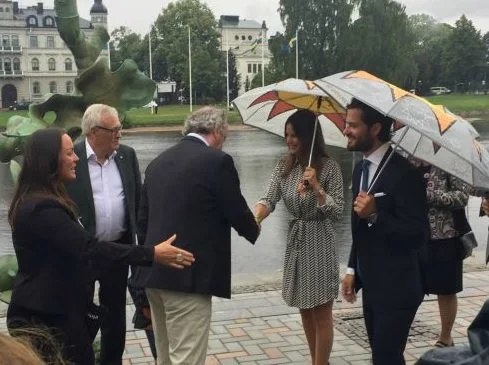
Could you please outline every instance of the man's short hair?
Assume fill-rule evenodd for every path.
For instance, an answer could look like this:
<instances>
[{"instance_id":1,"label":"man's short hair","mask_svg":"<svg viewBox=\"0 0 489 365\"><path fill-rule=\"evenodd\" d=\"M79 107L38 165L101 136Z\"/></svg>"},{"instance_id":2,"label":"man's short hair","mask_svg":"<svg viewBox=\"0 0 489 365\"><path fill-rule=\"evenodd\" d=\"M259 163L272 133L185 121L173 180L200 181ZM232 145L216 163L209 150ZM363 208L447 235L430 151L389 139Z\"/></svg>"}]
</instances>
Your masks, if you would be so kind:
<instances>
[{"instance_id":1,"label":"man's short hair","mask_svg":"<svg viewBox=\"0 0 489 365\"><path fill-rule=\"evenodd\" d=\"M119 118L118 113L116 109L110 106L103 104L91 104L86 110L82 118L81 126L82 130L82 135L85 136L89 133L91 129L100 124L103 119L104 115L114 116Z\"/></svg>"},{"instance_id":2,"label":"man's short hair","mask_svg":"<svg viewBox=\"0 0 489 365\"><path fill-rule=\"evenodd\" d=\"M394 120L391 118L384 115L375 109L366 104L359 100L354 98L347 106L347 110L352 109L360 109L362 112L362 121L370 128L376 123L380 123L382 127L378 137L381 142L386 142L390 141L392 135L391 130Z\"/></svg>"},{"instance_id":3,"label":"man's short hair","mask_svg":"<svg viewBox=\"0 0 489 365\"><path fill-rule=\"evenodd\" d=\"M210 134L214 131L219 133L220 132L224 133L227 129L227 120L226 115L224 110L216 107L207 106L199 109L188 116L184 123L184 126L182 132L184 136L190 133L196 133L206 135Z\"/></svg>"}]
</instances>

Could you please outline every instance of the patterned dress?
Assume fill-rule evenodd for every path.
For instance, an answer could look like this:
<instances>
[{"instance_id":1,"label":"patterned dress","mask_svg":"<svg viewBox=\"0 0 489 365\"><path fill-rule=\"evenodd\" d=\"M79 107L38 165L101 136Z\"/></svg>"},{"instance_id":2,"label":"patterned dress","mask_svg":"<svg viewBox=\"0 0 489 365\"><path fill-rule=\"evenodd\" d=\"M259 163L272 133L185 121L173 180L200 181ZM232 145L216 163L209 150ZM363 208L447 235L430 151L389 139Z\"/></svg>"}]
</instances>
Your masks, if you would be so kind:
<instances>
[{"instance_id":1,"label":"patterned dress","mask_svg":"<svg viewBox=\"0 0 489 365\"><path fill-rule=\"evenodd\" d=\"M285 165L284 159L280 160L273 171L270 183L265 195L259 202L268 207L271 213L275 208L276 204L282 198L286 207L293 217L289 223L283 273L282 295L287 305L304 309L312 308L330 301L337 297L339 284L339 267L334 243L335 237L332 221L338 220L341 216L344 204L343 195L343 181L339 165L333 160L325 157L321 171L317 173L317 178L326 193L326 204L320 208L315 193L309 189L303 197L297 191L297 186L302 181L303 170L299 163L295 165L288 176L283 176Z\"/></svg>"}]
</instances>

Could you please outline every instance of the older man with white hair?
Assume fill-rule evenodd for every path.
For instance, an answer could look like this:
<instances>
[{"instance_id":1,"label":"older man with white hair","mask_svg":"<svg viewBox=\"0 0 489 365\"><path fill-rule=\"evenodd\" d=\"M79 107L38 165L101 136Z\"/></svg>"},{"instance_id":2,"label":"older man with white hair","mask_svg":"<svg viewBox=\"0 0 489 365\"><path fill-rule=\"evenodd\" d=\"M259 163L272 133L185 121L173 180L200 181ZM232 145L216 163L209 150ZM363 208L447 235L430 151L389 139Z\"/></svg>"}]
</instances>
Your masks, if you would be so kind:
<instances>
[{"instance_id":1,"label":"older man with white hair","mask_svg":"<svg viewBox=\"0 0 489 365\"><path fill-rule=\"evenodd\" d=\"M184 137L179 143L160 154L147 168L142 193L138 228L146 244L153 246L170 232L178 234L174 245L193 252L196 261L191 268L178 271L155 266L140 271L137 283L145 288L150 303L159 365L201 365L205 363L211 315L211 296L230 298L231 290L231 227L253 244L259 235L259 226L241 193L238 175L231 156L221 151L228 132L227 120L224 111L213 107L203 107L190 115L185 122L183 133Z\"/></svg>"},{"instance_id":2,"label":"older man with white hair","mask_svg":"<svg viewBox=\"0 0 489 365\"><path fill-rule=\"evenodd\" d=\"M82 134L86 137L73 148L80 159L76 167L76 180L66 186L70 196L78 206L81 219L85 229L99 240L117 242L123 244L135 244L137 223L136 214L139 206L141 179L138 161L134 149L120 143L122 126L116 108L101 104L93 104L87 108L82 119ZM99 280L99 302L109 310L101 328L101 365L121 365L125 345L126 325L126 294L128 271L128 266L116 267L97 267L97 263L93 263L96 270L92 278Z\"/></svg>"}]
</instances>

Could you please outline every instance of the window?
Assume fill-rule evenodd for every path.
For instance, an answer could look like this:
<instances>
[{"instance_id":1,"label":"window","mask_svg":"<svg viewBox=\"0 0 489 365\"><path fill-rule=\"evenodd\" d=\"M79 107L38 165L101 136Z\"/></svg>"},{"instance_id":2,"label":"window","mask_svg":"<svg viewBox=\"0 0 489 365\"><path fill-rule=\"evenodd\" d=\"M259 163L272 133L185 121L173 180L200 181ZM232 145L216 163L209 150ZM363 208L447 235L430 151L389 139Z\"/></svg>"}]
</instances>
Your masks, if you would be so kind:
<instances>
[{"instance_id":1,"label":"window","mask_svg":"<svg viewBox=\"0 0 489 365\"><path fill-rule=\"evenodd\" d=\"M65 70L68 71L72 71L72 60L69 58L68 57L65 61Z\"/></svg>"},{"instance_id":2,"label":"window","mask_svg":"<svg viewBox=\"0 0 489 365\"><path fill-rule=\"evenodd\" d=\"M32 71L39 71L39 60L37 58L33 58L31 62Z\"/></svg>"},{"instance_id":3,"label":"window","mask_svg":"<svg viewBox=\"0 0 489 365\"><path fill-rule=\"evenodd\" d=\"M38 81L34 81L32 85L32 91L34 95L37 95L41 94L40 83Z\"/></svg>"},{"instance_id":4,"label":"window","mask_svg":"<svg viewBox=\"0 0 489 365\"><path fill-rule=\"evenodd\" d=\"M0 71L3 71L3 61L0 57Z\"/></svg>"},{"instance_id":5,"label":"window","mask_svg":"<svg viewBox=\"0 0 489 365\"><path fill-rule=\"evenodd\" d=\"M4 12L4 11L3 7L0 7L0 12Z\"/></svg>"},{"instance_id":6,"label":"window","mask_svg":"<svg viewBox=\"0 0 489 365\"><path fill-rule=\"evenodd\" d=\"M20 73L20 59L18 58L14 58L13 61L13 68L14 72L19 73Z\"/></svg>"},{"instance_id":7,"label":"window","mask_svg":"<svg viewBox=\"0 0 489 365\"><path fill-rule=\"evenodd\" d=\"M20 46L19 41L19 36L17 35L12 35L11 38L11 43L12 47L17 48L21 47Z\"/></svg>"},{"instance_id":8,"label":"window","mask_svg":"<svg viewBox=\"0 0 489 365\"><path fill-rule=\"evenodd\" d=\"M9 58L5 58L4 61L4 67L5 73L10 74L12 72L12 68L11 59Z\"/></svg>"},{"instance_id":9,"label":"window","mask_svg":"<svg viewBox=\"0 0 489 365\"><path fill-rule=\"evenodd\" d=\"M55 48L55 40L54 36L47 36L46 41L46 47L49 48Z\"/></svg>"},{"instance_id":10,"label":"window","mask_svg":"<svg viewBox=\"0 0 489 365\"><path fill-rule=\"evenodd\" d=\"M48 17L44 18L44 25L47 27L52 27L54 26L54 22L52 17Z\"/></svg>"},{"instance_id":11,"label":"window","mask_svg":"<svg viewBox=\"0 0 489 365\"><path fill-rule=\"evenodd\" d=\"M33 27L37 27L37 18L33 16L32 16L27 19L28 26Z\"/></svg>"},{"instance_id":12,"label":"window","mask_svg":"<svg viewBox=\"0 0 489 365\"><path fill-rule=\"evenodd\" d=\"M242 35L241 38L242 40L246 40L246 39L245 35Z\"/></svg>"},{"instance_id":13,"label":"window","mask_svg":"<svg viewBox=\"0 0 489 365\"><path fill-rule=\"evenodd\" d=\"M48 61L48 70L51 71L55 71L56 69L56 62L54 58L50 58Z\"/></svg>"},{"instance_id":14,"label":"window","mask_svg":"<svg viewBox=\"0 0 489 365\"><path fill-rule=\"evenodd\" d=\"M252 73L252 64L248 64L248 73Z\"/></svg>"},{"instance_id":15,"label":"window","mask_svg":"<svg viewBox=\"0 0 489 365\"><path fill-rule=\"evenodd\" d=\"M253 64L253 73L257 73L257 64Z\"/></svg>"},{"instance_id":16,"label":"window","mask_svg":"<svg viewBox=\"0 0 489 365\"><path fill-rule=\"evenodd\" d=\"M250 40L252 40L252 36L250 35L248 36L248 40L252 41Z\"/></svg>"},{"instance_id":17,"label":"window","mask_svg":"<svg viewBox=\"0 0 489 365\"><path fill-rule=\"evenodd\" d=\"M9 13L10 12L10 8L6 7L5 10L5 12Z\"/></svg>"},{"instance_id":18,"label":"window","mask_svg":"<svg viewBox=\"0 0 489 365\"><path fill-rule=\"evenodd\" d=\"M68 81L66 84L66 92L67 94L71 94L73 91L73 83L72 81Z\"/></svg>"},{"instance_id":19,"label":"window","mask_svg":"<svg viewBox=\"0 0 489 365\"><path fill-rule=\"evenodd\" d=\"M239 40L239 36L237 35L235 35L235 40Z\"/></svg>"},{"instance_id":20,"label":"window","mask_svg":"<svg viewBox=\"0 0 489 365\"><path fill-rule=\"evenodd\" d=\"M10 36L8 35L3 35L2 38L2 46L5 48L9 48L11 46L10 41Z\"/></svg>"},{"instance_id":21,"label":"window","mask_svg":"<svg viewBox=\"0 0 489 365\"><path fill-rule=\"evenodd\" d=\"M30 48L38 48L38 40L37 36L30 36Z\"/></svg>"},{"instance_id":22,"label":"window","mask_svg":"<svg viewBox=\"0 0 489 365\"><path fill-rule=\"evenodd\" d=\"M262 64L258 64L258 72L261 73L262 69Z\"/></svg>"},{"instance_id":23,"label":"window","mask_svg":"<svg viewBox=\"0 0 489 365\"><path fill-rule=\"evenodd\" d=\"M57 86L56 82L52 81L51 83L50 81L49 87L50 93L57 93Z\"/></svg>"}]
</instances>

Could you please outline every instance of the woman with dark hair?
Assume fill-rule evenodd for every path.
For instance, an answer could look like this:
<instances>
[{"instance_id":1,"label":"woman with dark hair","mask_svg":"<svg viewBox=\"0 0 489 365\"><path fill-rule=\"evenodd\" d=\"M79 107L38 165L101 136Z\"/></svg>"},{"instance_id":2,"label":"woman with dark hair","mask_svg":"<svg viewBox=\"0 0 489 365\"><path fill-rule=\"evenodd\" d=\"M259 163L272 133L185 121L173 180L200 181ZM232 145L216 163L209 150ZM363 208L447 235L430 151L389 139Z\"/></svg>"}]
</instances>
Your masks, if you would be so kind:
<instances>
[{"instance_id":1,"label":"woman with dark hair","mask_svg":"<svg viewBox=\"0 0 489 365\"><path fill-rule=\"evenodd\" d=\"M334 244L333 222L340 218L343 208L343 182L339 165L327 155L320 126L318 127L313 150L311 167L308 166L316 119L316 114L306 110L299 110L290 116L285 125L285 136L288 152L277 164L273 172L266 194L255 206L255 216L259 223L273 211L278 201L282 198L293 219L290 221L284 262L282 295L287 305L299 308L301 315L304 329L309 346L313 365L327 365L333 342L332 304L338 294L339 278L339 269Z\"/></svg>"},{"instance_id":2,"label":"woman with dark hair","mask_svg":"<svg viewBox=\"0 0 489 365\"><path fill-rule=\"evenodd\" d=\"M190 266L194 260L192 254L171 245L176 235L154 247L134 246L97 241L89 236L77 218L76 207L65 191L64 182L75 179L75 168L78 158L74 152L71 138L63 131L56 129L43 129L33 133L26 145L23 165L8 216L12 231L13 243L19 266L7 315L7 325L12 334L23 328L38 328L48 331L61 346L63 356L70 363L88 365L95 363L86 322L88 306L92 299L88 297L85 285L85 276L89 259L110 264L152 265L153 261L180 269ZM46 360L53 356L38 343L34 344Z\"/></svg>"}]
</instances>

